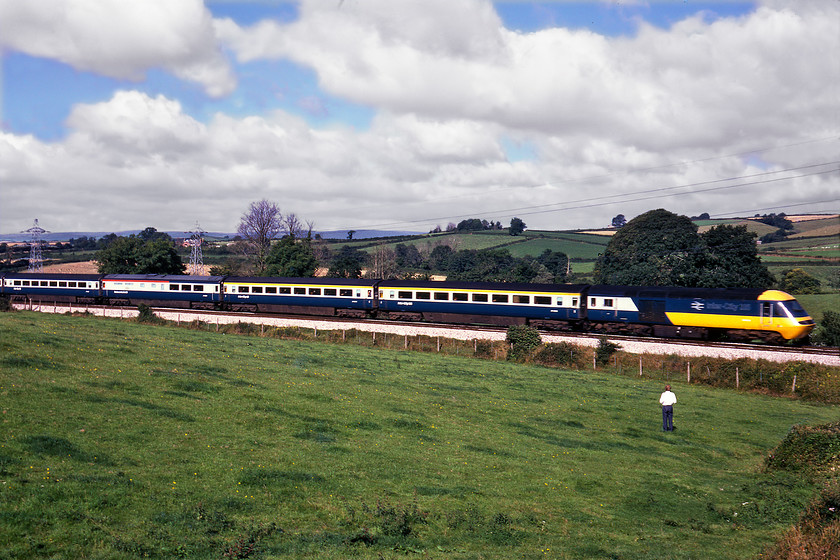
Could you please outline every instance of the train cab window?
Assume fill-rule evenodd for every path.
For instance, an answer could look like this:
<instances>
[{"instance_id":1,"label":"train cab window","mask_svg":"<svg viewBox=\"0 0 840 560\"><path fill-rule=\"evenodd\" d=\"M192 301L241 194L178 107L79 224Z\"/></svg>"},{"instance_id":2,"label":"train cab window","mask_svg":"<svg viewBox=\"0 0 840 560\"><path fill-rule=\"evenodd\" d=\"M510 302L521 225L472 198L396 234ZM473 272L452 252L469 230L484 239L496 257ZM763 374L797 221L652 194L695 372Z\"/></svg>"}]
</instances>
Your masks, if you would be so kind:
<instances>
[{"instance_id":1,"label":"train cab window","mask_svg":"<svg viewBox=\"0 0 840 560\"><path fill-rule=\"evenodd\" d=\"M449 300L449 293L443 292L435 292L434 295L434 299L438 301L444 301Z\"/></svg>"},{"instance_id":2,"label":"train cab window","mask_svg":"<svg viewBox=\"0 0 840 560\"><path fill-rule=\"evenodd\" d=\"M421 300L430 300L431 298L431 293L429 292L416 292L416 299Z\"/></svg>"},{"instance_id":3,"label":"train cab window","mask_svg":"<svg viewBox=\"0 0 840 560\"><path fill-rule=\"evenodd\" d=\"M452 294L452 299L455 301L468 301L468 294L466 293L462 293L456 292Z\"/></svg>"},{"instance_id":4,"label":"train cab window","mask_svg":"<svg viewBox=\"0 0 840 560\"><path fill-rule=\"evenodd\" d=\"M279 289L279 293L282 294L291 294L291 288L286 286L281 286Z\"/></svg>"},{"instance_id":5,"label":"train cab window","mask_svg":"<svg viewBox=\"0 0 840 560\"><path fill-rule=\"evenodd\" d=\"M513 303L524 304L529 304L530 302L530 296L526 295L513 295L512 299Z\"/></svg>"},{"instance_id":6,"label":"train cab window","mask_svg":"<svg viewBox=\"0 0 840 560\"><path fill-rule=\"evenodd\" d=\"M551 297L549 296L535 296L534 299L534 303L538 305L551 305ZM562 304L562 298L560 298L561 302L561 306Z\"/></svg>"},{"instance_id":7,"label":"train cab window","mask_svg":"<svg viewBox=\"0 0 840 560\"><path fill-rule=\"evenodd\" d=\"M253 292L251 293L263 293L263 287L257 286L253 286L251 291Z\"/></svg>"},{"instance_id":8,"label":"train cab window","mask_svg":"<svg viewBox=\"0 0 840 560\"><path fill-rule=\"evenodd\" d=\"M608 299L604 299L604 307L614 307L614 300L610 298L606 298Z\"/></svg>"},{"instance_id":9,"label":"train cab window","mask_svg":"<svg viewBox=\"0 0 840 560\"><path fill-rule=\"evenodd\" d=\"M179 290L179 286L176 284L170 284L169 286L169 290L171 291L175 291ZM234 289L235 291L235 286Z\"/></svg>"},{"instance_id":10,"label":"train cab window","mask_svg":"<svg viewBox=\"0 0 840 560\"><path fill-rule=\"evenodd\" d=\"M497 303L507 303L509 300L509 296L506 294L492 294L492 302Z\"/></svg>"},{"instance_id":11,"label":"train cab window","mask_svg":"<svg viewBox=\"0 0 840 560\"><path fill-rule=\"evenodd\" d=\"M321 288L309 288L308 291L309 295L321 295Z\"/></svg>"},{"instance_id":12,"label":"train cab window","mask_svg":"<svg viewBox=\"0 0 840 560\"><path fill-rule=\"evenodd\" d=\"M265 293L270 294L276 294L277 292L277 287L269 286L270 287L265 287Z\"/></svg>"},{"instance_id":13,"label":"train cab window","mask_svg":"<svg viewBox=\"0 0 840 560\"><path fill-rule=\"evenodd\" d=\"M479 293L475 293L473 294L472 295L472 301L475 302L487 302L488 300L488 296L487 294Z\"/></svg>"},{"instance_id":14,"label":"train cab window","mask_svg":"<svg viewBox=\"0 0 840 560\"><path fill-rule=\"evenodd\" d=\"M324 291L324 295L327 296L336 296L337 294L337 290L333 288L325 288Z\"/></svg>"},{"instance_id":15,"label":"train cab window","mask_svg":"<svg viewBox=\"0 0 840 560\"><path fill-rule=\"evenodd\" d=\"M352 289L340 289L339 291L339 295L343 297L352 297Z\"/></svg>"},{"instance_id":16,"label":"train cab window","mask_svg":"<svg viewBox=\"0 0 840 560\"><path fill-rule=\"evenodd\" d=\"M408 291L399 291L398 294L398 298L401 299L412 299L412 292Z\"/></svg>"}]
</instances>

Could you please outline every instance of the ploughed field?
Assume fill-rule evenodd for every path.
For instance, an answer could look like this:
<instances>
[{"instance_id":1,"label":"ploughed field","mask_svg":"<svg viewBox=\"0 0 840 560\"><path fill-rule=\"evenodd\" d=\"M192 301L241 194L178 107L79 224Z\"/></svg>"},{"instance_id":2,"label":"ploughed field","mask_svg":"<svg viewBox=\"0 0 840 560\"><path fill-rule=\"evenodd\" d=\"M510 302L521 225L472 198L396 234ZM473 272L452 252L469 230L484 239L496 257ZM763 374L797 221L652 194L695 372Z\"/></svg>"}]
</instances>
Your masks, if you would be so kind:
<instances>
[{"instance_id":1,"label":"ploughed field","mask_svg":"<svg viewBox=\"0 0 840 560\"><path fill-rule=\"evenodd\" d=\"M822 423L837 419L838 408L675 383L675 433L662 433L658 401L660 382L431 354L221 334L88 317L51 316L20 312L0 314L0 558L350 558L669 558L741 559L754 557L798 517L814 490L801 476L763 473L763 459L796 422Z\"/></svg>"}]
</instances>

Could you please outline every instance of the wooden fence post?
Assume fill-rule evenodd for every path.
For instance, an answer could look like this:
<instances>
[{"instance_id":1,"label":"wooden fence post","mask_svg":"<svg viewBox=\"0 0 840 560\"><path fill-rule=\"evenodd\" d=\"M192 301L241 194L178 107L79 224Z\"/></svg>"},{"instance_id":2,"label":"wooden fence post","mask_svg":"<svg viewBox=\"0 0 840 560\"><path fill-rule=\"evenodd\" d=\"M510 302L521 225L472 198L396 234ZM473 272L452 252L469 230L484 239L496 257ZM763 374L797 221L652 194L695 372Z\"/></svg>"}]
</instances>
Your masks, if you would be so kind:
<instances>
[{"instance_id":1,"label":"wooden fence post","mask_svg":"<svg viewBox=\"0 0 840 560\"><path fill-rule=\"evenodd\" d=\"M643 374L642 359L642 358L640 355L639 360L639 374L640 378Z\"/></svg>"},{"instance_id":2,"label":"wooden fence post","mask_svg":"<svg viewBox=\"0 0 840 560\"><path fill-rule=\"evenodd\" d=\"M687 363L687 383L690 384L691 380L691 365L690 361L688 362Z\"/></svg>"},{"instance_id":3,"label":"wooden fence post","mask_svg":"<svg viewBox=\"0 0 840 560\"><path fill-rule=\"evenodd\" d=\"M736 389L739 389L740 383L739 371L739 367L736 366Z\"/></svg>"},{"instance_id":4,"label":"wooden fence post","mask_svg":"<svg viewBox=\"0 0 840 560\"><path fill-rule=\"evenodd\" d=\"M795 393L796 389L796 385L797 375L794 375L792 386L792 393Z\"/></svg>"}]
</instances>

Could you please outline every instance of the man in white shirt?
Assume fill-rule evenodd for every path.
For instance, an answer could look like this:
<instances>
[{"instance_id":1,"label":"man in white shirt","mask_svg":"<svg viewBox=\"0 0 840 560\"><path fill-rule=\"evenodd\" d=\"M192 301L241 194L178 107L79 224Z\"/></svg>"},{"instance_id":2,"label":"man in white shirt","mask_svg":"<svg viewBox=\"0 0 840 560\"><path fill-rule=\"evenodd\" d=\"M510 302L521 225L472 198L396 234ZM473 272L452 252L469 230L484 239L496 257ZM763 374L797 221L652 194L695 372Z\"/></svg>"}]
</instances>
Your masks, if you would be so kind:
<instances>
[{"instance_id":1,"label":"man in white shirt","mask_svg":"<svg viewBox=\"0 0 840 560\"><path fill-rule=\"evenodd\" d=\"M671 390L671 386L666 384L665 391L661 394L659 402L662 406L663 424L663 431L673 431L673 406L677 400L675 394Z\"/></svg>"}]
</instances>

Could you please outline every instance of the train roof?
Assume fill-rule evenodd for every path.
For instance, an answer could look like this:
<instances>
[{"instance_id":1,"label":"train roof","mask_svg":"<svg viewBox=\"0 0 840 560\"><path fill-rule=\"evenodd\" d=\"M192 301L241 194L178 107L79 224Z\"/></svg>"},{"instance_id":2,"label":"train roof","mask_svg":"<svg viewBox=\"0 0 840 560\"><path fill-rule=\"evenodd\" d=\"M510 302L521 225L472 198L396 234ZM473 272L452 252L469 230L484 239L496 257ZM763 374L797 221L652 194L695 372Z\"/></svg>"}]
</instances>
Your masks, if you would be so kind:
<instances>
[{"instance_id":1,"label":"train roof","mask_svg":"<svg viewBox=\"0 0 840 560\"><path fill-rule=\"evenodd\" d=\"M100 274L72 274L54 273L32 272L27 271L25 272L7 272L2 274L1 276L8 279L25 279L29 280L33 279L54 280L77 280L92 281L99 280L104 275Z\"/></svg>"},{"instance_id":2,"label":"train roof","mask_svg":"<svg viewBox=\"0 0 840 560\"><path fill-rule=\"evenodd\" d=\"M459 290L480 290L484 291L525 292L580 293L588 286L584 284L544 284L493 282L437 281L419 280L395 280L384 280L380 282L380 289L395 288L421 288L446 291Z\"/></svg>"},{"instance_id":3,"label":"train roof","mask_svg":"<svg viewBox=\"0 0 840 560\"><path fill-rule=\"evenodd\" d=\"M590 287L589 296L614 296L666 298L715 299L746 300L755 300L767 290L755 288L706 288L642 286L595 285Z\"/></svg>"},{"instance_id":4,"label":"train roof","mask_svg":"<svg viewBox=\"0 0 840 560\"><path fill-rule=\"evenodd\" d=\"M304 285L308 284L327 285L349 285L358 286L360 285L372 287L381 281L372 279L354 279L342 278L320 277L257 277L235 276L227 276L224 281L229 282L264 284L295 284Z\"/></svg>"},{"instance_id":5,"label":"train roof","mask_svg":"<svg viewBox=\"0 0 840 560\"><path fill-rule=\"evenodd\" d=\"M162 282L166 281L170 282L181 281L179 282L206 283L220 283L225 278L221 276L176 275L154 274L108 274L103 277L103 280L126 280L156 282Z\"/></svg>"}]
</instances>

